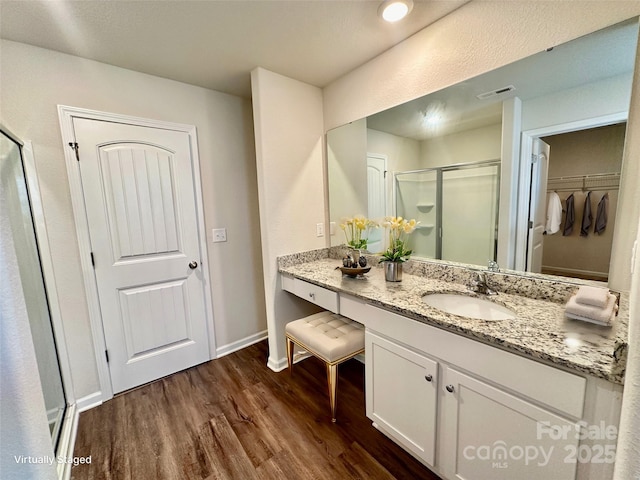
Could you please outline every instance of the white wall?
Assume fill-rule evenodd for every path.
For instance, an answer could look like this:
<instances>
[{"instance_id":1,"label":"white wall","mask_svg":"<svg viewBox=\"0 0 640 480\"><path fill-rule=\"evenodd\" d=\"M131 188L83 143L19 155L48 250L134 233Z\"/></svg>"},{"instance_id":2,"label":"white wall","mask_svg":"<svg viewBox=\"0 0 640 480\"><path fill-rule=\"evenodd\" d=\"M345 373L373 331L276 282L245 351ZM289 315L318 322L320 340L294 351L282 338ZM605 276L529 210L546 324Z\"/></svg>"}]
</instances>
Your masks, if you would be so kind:
<instances>
[{"instance_id":1,"label":"white wall","mask_svg":"<svg viewBox=\"0 0 640 480\"><path fill-rule=\"evenodd\" d=\"M614 475L614 480L624 480L638 476L640 472L640 458L638 454L640 447L640 416L638 412L640 408L640 189L635 185L640 175L640 161L632 162L631 159L640 159L640 128L631 128L630 125L640 125L640 47L636 51L636 67L634 75L634 88L632 93L623 164L623 172L622 183L624 191L619 200L618 208L628 210L637 220L637 237L633 246L626 242L626 238L616 231L614 237L613 249L620 248L630 252L634 249L635 264L622 263L611 266L610 276L615 268L623 273L633 269L630 296L630 315L628 343L629 347L622 409Z\"/></svg>"},{"instance_id":2,"label":"white wall","mask_svg":"<svg viewBox=\"0 0 640 480\"><path fill-rule=\"evenodd\" d=\"M635 263L633 267L633 279L630 302L630 315L631 321L629 327L629 342L627 362L627 368L625 374L625 384L620 422L615 465L614 470L614 480L627 480L633 478L637 478L640 473L640 428L640 383L640 233L636 239L635 254ZM637 230L640 232L640 223Z\"/></svg>"},{"instance_id":3,"label":"white wall","mask_svg":"<svg viewBox=\"0 0 640 480\"><path fill-rule=\"evenodd\" d=\"M3 40L1 46L0 83L1 120L19 137L33 141L33 145L65 332L68 346L76 398L80 399L99 391L97 372L82 278L74 223L56 105L61 104L193 125L197 126L212 290L217 349L262 331L266 328L260 245L258 230L257 194L251 110L249 102L241 98L39 48ZM211 244L211 228L226 227L228 243ZM244 267L238 268L240 259Z\"/></svg>"},{"instance_id":4,"label":"white wall","mask_svg":"<svg viewBox=\"0 0 640 480\"><path fill-rule=\"evenodd\" d=\"M524 131L583 120L627 111L630 101L633 74L629 73L584 85L545 96L527 100L522 102L522 130ZM590 101L584 101L586 97Z\"/></svg>"},{"instance_id":5,"label":"white wall","mask_svg":"<svg viewBox=\"0 0 640 480\"><path fill-rule=\"evenodd\" d=\"M267 307L267 322L269 334L269 367L277 371L287 366L284 327L287 322L317 311L310 303L282 291L277 266L277 256L297 252L325 247L325 237L316 237L316 224L325 222L324 185L323 181L324 135L322 109L322 93L320 89L258 67L252 73L252 91L256 145L256 153L265 295Z\"/></svg>"},{"instance_id":6,"label":"white wall","mask_svg":"<svg viewBox=\"0 0 640 480\"><path fill-rule=\"evenodd\" d=\"M436 167L455 164L500 159L501 155L502 127L501 123L424 140L420 143L420 168Z\"/></svg>"}]
</instances>

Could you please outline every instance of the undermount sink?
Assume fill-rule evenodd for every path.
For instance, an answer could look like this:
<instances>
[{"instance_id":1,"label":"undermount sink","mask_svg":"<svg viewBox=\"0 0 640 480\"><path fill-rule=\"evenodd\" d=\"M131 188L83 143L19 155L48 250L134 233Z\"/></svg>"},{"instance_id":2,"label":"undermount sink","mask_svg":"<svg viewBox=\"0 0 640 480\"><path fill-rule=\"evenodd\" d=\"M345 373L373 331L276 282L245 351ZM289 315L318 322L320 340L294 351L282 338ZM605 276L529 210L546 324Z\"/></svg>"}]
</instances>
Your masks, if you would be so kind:
<instances>
[{"instance_id":1,"label":"undermount sink","mask_svg":"<svg viewBox=\"0 0 640 480\"><path fill-rule=\"evenodd\" d=\"M511 320L515 318L515 313L508 308L491 301L481 298L449 293L435 293L422 296L422 300L428 305L448 313L474 319L494 321L507 320Z\"/></svg>"}]
</instances>

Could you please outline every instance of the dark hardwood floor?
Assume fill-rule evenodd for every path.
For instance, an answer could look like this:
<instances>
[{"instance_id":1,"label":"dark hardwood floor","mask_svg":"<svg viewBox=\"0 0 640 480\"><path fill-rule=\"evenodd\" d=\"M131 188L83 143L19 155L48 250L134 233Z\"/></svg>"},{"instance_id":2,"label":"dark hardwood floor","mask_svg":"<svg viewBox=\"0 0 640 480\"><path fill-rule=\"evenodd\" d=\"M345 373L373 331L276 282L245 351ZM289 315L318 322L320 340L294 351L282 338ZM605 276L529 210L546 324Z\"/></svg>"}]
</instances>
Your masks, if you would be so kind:
<instances>
[{"instance_id":1,"label":"dark hardwood floor","mask_svg":"<svg viewBox=\"0 0 640 480\"><path fill-rule=\"evenodd\" d=\"M365 415L364 384L364 366L354 359L339 366L337 424L331 423L324 365L314 357L295 364L292 378L286 370L277 374L266 368L267 346L266 341L219 359L203 364L117 396L104 404L81 414L74 455L80 457L91 456L91 464L73 466L72 480L95 479L301 479L439 479L434 474L375 429Z\"/></svg>"}]
</instances>

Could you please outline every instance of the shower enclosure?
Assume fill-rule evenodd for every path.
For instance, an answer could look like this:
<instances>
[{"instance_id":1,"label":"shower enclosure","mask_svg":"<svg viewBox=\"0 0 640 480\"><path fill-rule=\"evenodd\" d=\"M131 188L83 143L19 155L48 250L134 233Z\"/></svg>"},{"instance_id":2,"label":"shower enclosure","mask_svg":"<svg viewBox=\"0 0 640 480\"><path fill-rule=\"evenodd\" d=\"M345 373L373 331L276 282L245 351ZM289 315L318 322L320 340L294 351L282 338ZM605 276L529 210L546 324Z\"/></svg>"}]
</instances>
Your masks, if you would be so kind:
<instances>
[{"instance_id":1,"label":"shower enclosure","mask_svg":"<svg viewBox=\"0 0 640 480\"><path fill-rule=\"evenodd\" d=\"M395 215L407 218L414 218L421 222L411 239L414 256L452 261L477 265L486 265L489 260L496 260L500 173L500 159L487 161L461 164L394 173Z\"/></svg>"},{"instance_id":2,"label":"shower enclosure","mask_svg":"<svg viewBox=\"0 0 640 480\"><path fill-rule=\"evenodd\" d=\"M68 405L59 362L59 351L52 324L49 293L46 286L43 274L41 250L36 233L32 193L25 169L26 165L23 153L23 145L7 132L0 130L0 213L3 222L8 222L11 239L2 237L1 241L12 244L14 249L19 271L19 277L35 351L40 383L41 383L51 440L54 451L61 451L58 447ZM30 452L15 452L27 454Z\"/></svg>"}]
</instances>

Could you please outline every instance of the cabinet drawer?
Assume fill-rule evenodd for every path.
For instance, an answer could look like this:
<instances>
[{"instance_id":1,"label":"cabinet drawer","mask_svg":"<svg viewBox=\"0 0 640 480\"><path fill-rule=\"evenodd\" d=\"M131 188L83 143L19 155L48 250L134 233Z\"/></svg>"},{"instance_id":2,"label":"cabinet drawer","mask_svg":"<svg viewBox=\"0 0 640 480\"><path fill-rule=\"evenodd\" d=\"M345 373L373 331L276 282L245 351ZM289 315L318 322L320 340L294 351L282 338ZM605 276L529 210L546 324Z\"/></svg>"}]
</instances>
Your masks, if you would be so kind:
<instances>
[{"instance_id":1,"label":"cabinet drawer","mask_svg":"<svg viewBox=\"0 0 640 480\"><path fill-rule=\"evenodd\" d=\"M281 289L295 294L294 288L295 281L294 277L287 275L282 274L281 277Z\"/></svg>"},{"instance_id":2,"label":"cabinet drawer","mask_svg":"<svg viewBox=\"0 0 640 480\"><path fill-rule=\"evenodd\" d=\"M334 313L339 313L338 302L338 293L295 278L293 284L293 288L292 293L306 300Z\"/></svg>"},{"instance_id":3,"label":"cabinet drawer","mask_svg":"<svg viewBox=\"0 0 640 480\"><path fill-rule=\"evenodd\" d=\"M340 294L339 298L340 310L340 314L344 316L360 323L365 324L367 312L367 304L361 300L349 295Z\"/></svg>"}]
</instances>

